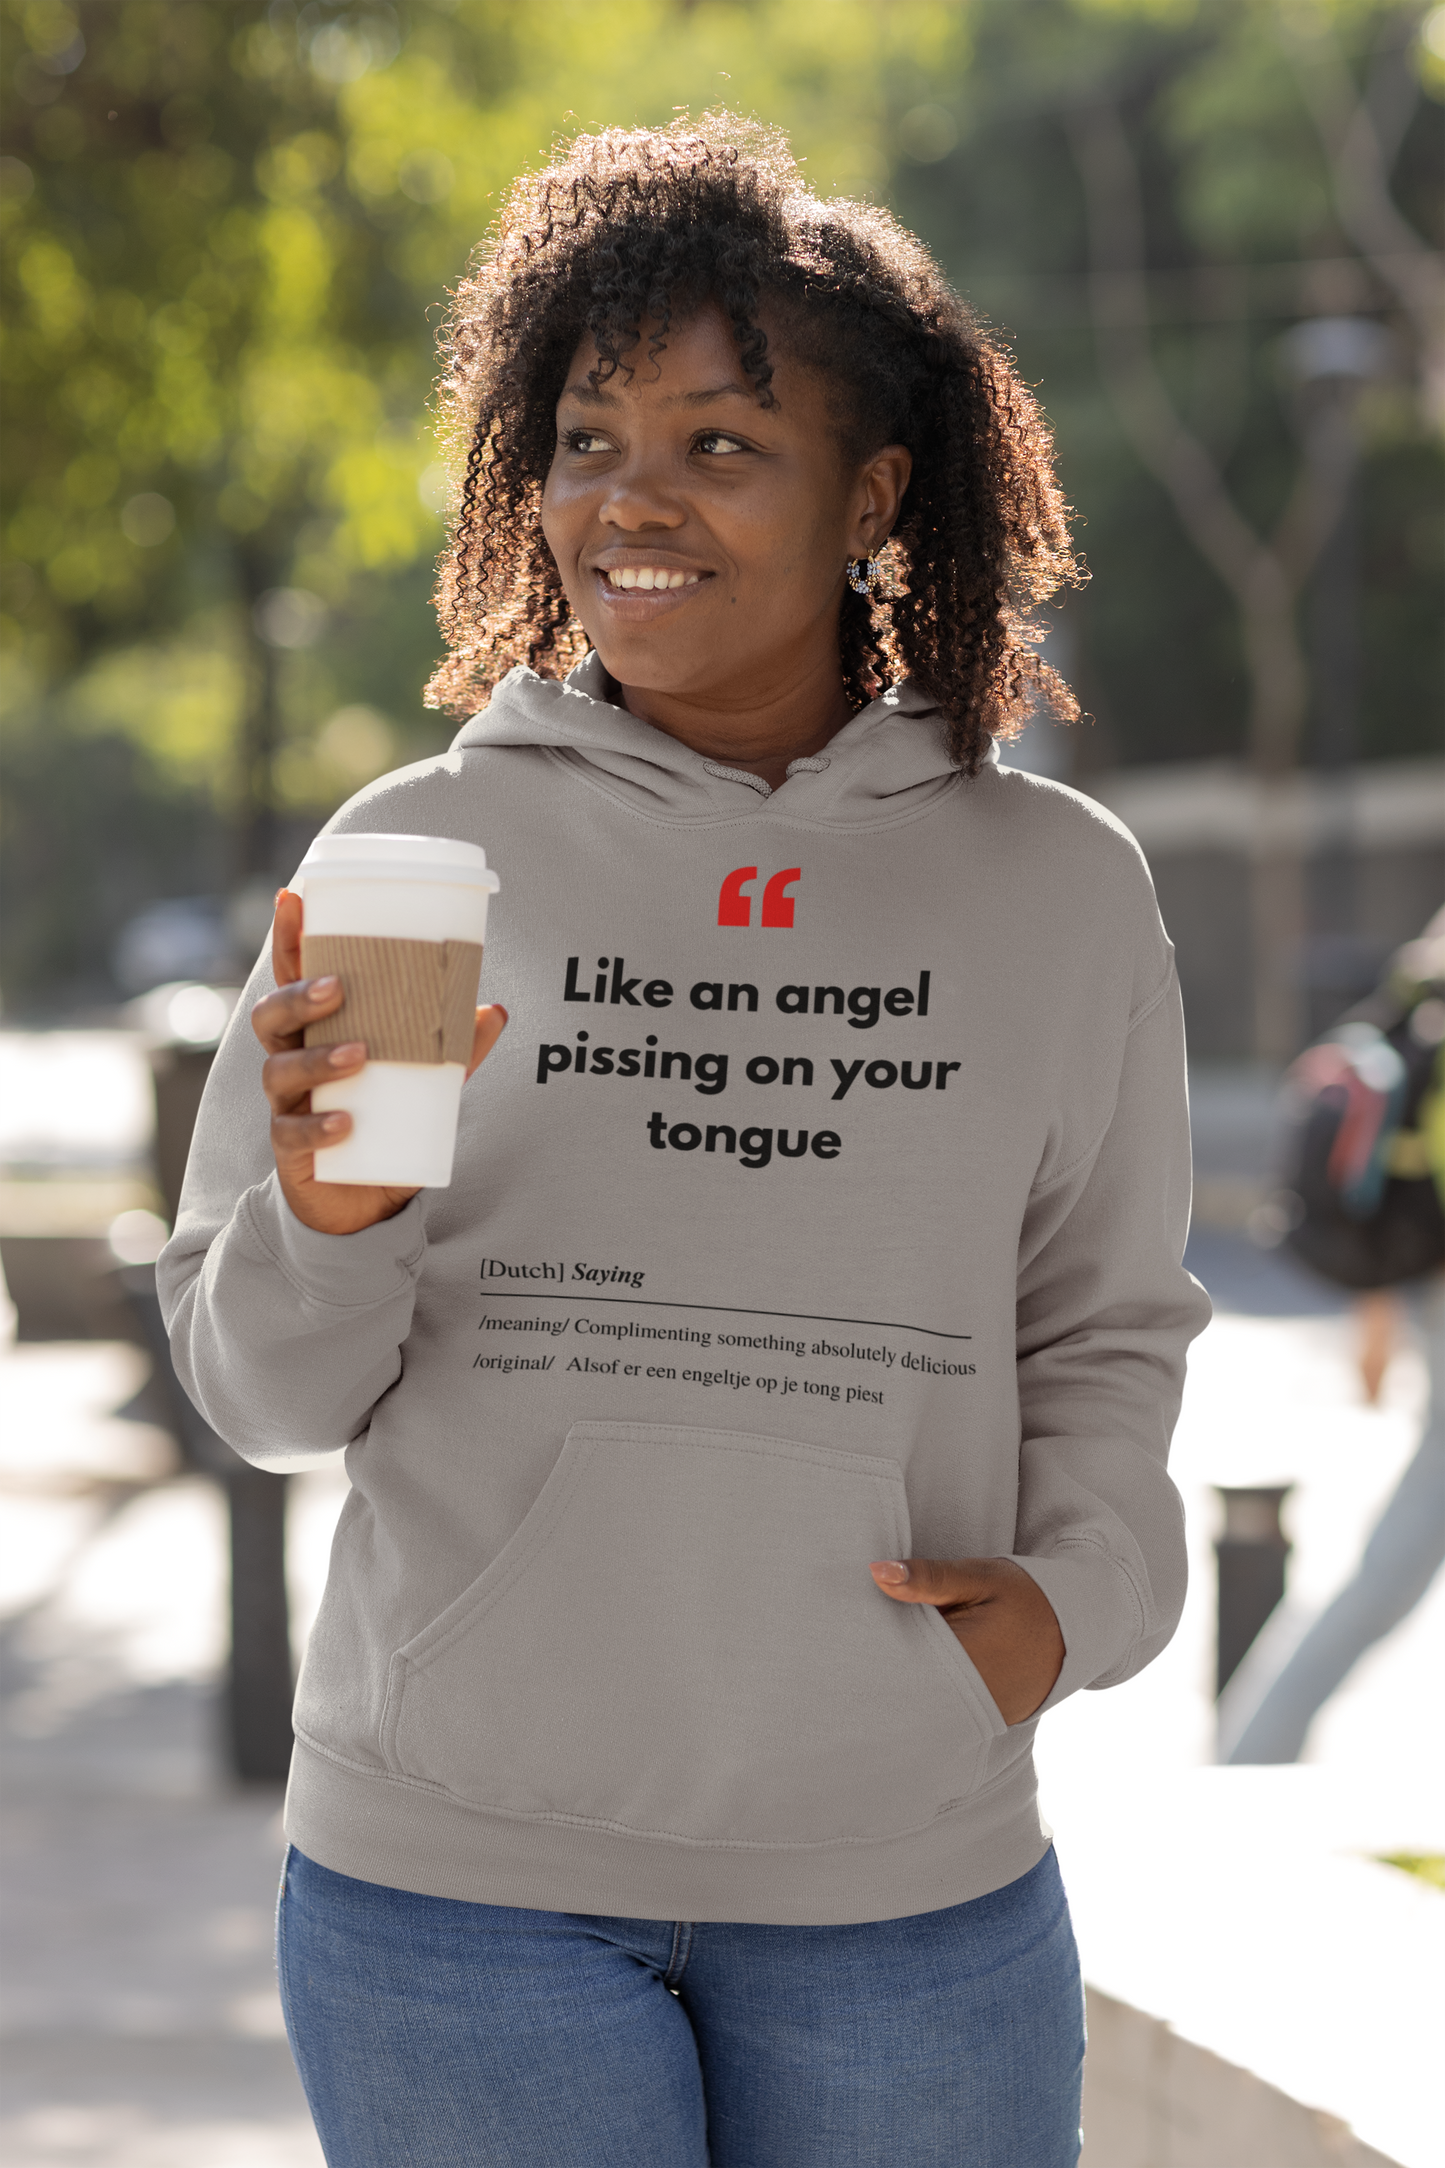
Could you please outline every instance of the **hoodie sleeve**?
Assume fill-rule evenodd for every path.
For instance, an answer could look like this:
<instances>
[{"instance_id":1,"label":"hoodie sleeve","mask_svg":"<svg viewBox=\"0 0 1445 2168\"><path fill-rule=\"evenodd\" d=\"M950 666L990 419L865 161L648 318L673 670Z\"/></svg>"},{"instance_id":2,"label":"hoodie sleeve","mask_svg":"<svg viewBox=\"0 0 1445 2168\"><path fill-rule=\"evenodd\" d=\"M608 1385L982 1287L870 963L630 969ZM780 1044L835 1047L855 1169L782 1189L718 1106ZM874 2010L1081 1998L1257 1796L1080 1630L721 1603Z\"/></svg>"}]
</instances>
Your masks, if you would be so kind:
<instances>
[{"instance_id":1,"label":"hoodie sleeve","mask_svg":"<svg viewBox=\"0 0 1445 2168\"><path fill-rule=\"evenodd\" d=\"M157 1286L179 1382L215 1431L246 1459L274 1468L316 1452L340 1450L364 1433L376 1402L399 1379L425 1245L420 1203L414 1198L393 1219L345 1237L318 1233L297 1220L283 1197L270 1151L268 1114L259 1076L265 1056L249 1025L250 1009L273 986L268 964L255 972L218 1052L201 1104L174 1233L157 1264Z\"/></svg>"},{"instance_id":2,"label":"hoodie sleeve","mask_svg":"<svg viewBox=\"0 0 1445 2168\"><path fill-rule=\"evenodd\" d=\"M1034 1188L1022 1228L1017 1291L1017 1367L1021 1414L1021 1480L1015 1557L1049 1596L1067 1647L1062 1673L1043 1707L1051 1707L1080 1687L1115 1685L1142 1669L1168 1642L1180 1618L1187 1583L1182 1503L1166 1472L1168 1447L1181 1400L1187 1346L1209 1320L1209 1298L1181 1265L1189 1214L1191 1172L1182 1010L1171 958L1165 981L1130 1021L1117 1095L1107 1128L1080 1160Z\"/></svg>"}]
</instances>

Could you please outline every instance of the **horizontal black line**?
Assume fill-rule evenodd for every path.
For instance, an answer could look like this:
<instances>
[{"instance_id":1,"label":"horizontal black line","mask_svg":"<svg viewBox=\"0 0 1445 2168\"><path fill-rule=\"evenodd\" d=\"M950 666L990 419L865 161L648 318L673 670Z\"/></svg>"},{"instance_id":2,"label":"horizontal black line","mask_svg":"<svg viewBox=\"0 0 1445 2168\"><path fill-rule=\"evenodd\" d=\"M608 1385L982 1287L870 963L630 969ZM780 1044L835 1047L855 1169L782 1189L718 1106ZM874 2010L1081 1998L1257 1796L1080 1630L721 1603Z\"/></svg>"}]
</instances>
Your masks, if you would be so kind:
<instances>
[{"instance_id":1,"label":"horizontal black line","mask_svg":"<svg viewBox=\"0 0 1445 2168\"><path fill-rule=\"evenodd\" d=\"M657 1301L640 1298L597 1297L583 1294L565 1295L536 1294L497 1290L483 1285L481 1295L505 1299L549 1300L583 1306L612 1303L621 1306L656 1307L735 1315L749 1315L813 1322L826 1322L876 1329L919 1333L948 1340L971 1341L971 1334L948 1333L915 1325L808 1313L791 1313L745 1307Z\"/></svg>"}]
</instances>

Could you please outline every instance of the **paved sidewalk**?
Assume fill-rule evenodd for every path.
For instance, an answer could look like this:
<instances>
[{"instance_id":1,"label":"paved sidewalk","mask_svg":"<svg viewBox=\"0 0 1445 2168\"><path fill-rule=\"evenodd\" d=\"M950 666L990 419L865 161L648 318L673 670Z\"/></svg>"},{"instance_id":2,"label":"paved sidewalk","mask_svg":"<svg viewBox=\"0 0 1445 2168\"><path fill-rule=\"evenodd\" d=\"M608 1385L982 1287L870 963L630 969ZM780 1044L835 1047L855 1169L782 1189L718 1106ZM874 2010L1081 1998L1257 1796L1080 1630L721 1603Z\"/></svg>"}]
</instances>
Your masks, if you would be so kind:
<instances>
[{"instance_id":1,"label":"paved sidewalk","mask_svg":"<svg viewBox=\"0 0 1445 2168\"><path fill-rule=\"evenodd\" d=\"M1364 1537L1413 1450L1426 1388L1423 1365L1413 1347L1395 1356L1378 1407L1365 1406L1355 1366L1355 1325L1348 1306L1280 1260L1224 1233L1199 1230L1189 1260L1215 1297L1216 1319L1194 1348L1170 1469L1186 1501L1192 1586L1181 1626L1167 1650L1134 1681L1104 1693L1076 1695L1041 1726L1037 1755L1044 1808L1054 1827L1087 1979L1097 1988L1170 2024L1179 2035L1346 2125L1401 2168L1437 2168L1445 2158L1445 2090L1439 2082L1438 2038L1445 2036L1445 1898L1380 1859L1394 1852L1445 1852L1445 1734L1436 1715L1445 1663L1445 1574L1410 1618L1359 1664L1314 1724L1300 1767L1215 1768L1213 1699L1216 1485L1294 1485L1283 1519L1294 1544L1283 1623L1310 1618L1351 1573ZM1156 2135L1154 2159L1193 2159L1184 2134Z\"/></svg>"},{"instance_id":2,"label":"paved sidewalk","mask_svg":"<svg viewBox=\"0 0 1445 2168\"><path fill-rule=\"evenodd\" d=\"M4 1880L8 1959L0 2007L5 2079L0 2158L15 2168L321 2168L321 2157L284 2039L270 1953L281 1839L279 1790L232 1788L218 1778L214 1678L223 1647L225 1517L214 1487L197 1476L152 1480L172 1462L164 1434L113 1416L142 1383L145 1361L124 1344L11 1347L0 1361L0 1597L3 1601ZM298 1613L308 1624L341 1491L333 1475L299 1478L294 1513Z\"/></svg>"}]
</instances>

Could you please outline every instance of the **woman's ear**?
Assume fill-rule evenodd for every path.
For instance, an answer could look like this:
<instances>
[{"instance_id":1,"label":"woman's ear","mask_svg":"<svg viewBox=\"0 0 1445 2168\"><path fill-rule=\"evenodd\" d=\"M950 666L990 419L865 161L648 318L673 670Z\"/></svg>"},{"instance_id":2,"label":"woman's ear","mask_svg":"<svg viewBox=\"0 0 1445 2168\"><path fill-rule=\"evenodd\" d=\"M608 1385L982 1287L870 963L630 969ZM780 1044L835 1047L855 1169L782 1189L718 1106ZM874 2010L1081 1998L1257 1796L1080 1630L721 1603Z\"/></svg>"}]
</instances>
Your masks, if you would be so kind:
<instances>
[{"instance_id":1,"label":"woman's ear","mask_svg":"<svg viewBox=\"0 0 1445 2168\"><path fill-rule=\"evenodd\" d=\"M894 528L911 475L913 458L906 447L897 444L884 447L862 465L855 493L855 516L847 553L852 557L869 557L884 545Z\"/></svg>"}]
</instances>

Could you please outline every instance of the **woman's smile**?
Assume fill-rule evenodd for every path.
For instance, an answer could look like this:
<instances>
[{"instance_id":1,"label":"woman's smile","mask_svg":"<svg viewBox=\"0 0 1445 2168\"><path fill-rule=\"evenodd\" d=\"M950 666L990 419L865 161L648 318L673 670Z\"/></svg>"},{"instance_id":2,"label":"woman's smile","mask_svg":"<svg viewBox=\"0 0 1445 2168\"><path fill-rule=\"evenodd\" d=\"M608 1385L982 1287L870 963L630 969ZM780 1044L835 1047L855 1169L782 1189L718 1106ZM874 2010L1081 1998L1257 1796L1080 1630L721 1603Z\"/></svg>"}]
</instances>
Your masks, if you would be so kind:
<instances>
[{"instance_id":1,"label":"woman's smile","mask_svg":"<svg viewBox=\"0 0 1445 2168\"><path fill-rule=\"evenodd\" d=\"M610 557L592 567L599 601L609 616L625 622L646 623L695 599L704 583L713 580L714 574L706 568L666 561L659 555L647 561Z\"/></svg>"},{"instance_id":2,"label":"woman's smile","mask_svg":"<svg viewBox=\"0 0 1445 2168\"><path fill-rule=\"evenodd\" d=\"M702 575L696 572L668 568L664 566L637 566L629 565L599 567L610 589L660 592L696 585Z\"/></svg>"}]
</instances>

